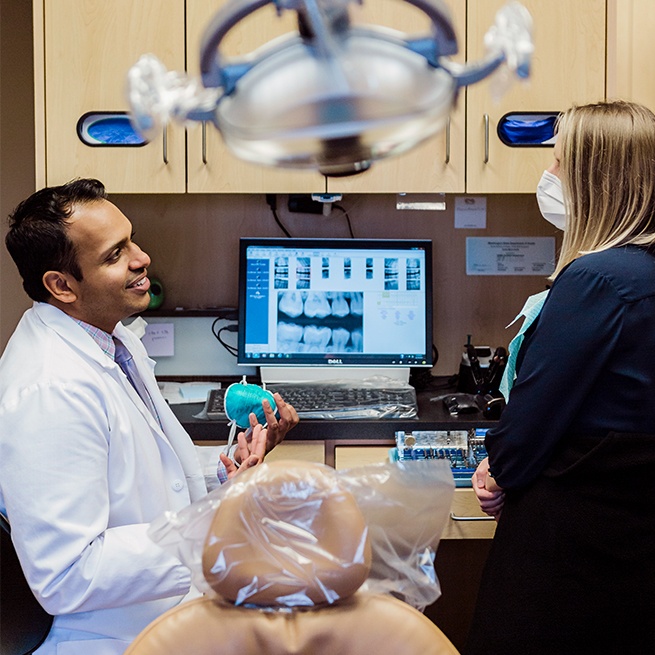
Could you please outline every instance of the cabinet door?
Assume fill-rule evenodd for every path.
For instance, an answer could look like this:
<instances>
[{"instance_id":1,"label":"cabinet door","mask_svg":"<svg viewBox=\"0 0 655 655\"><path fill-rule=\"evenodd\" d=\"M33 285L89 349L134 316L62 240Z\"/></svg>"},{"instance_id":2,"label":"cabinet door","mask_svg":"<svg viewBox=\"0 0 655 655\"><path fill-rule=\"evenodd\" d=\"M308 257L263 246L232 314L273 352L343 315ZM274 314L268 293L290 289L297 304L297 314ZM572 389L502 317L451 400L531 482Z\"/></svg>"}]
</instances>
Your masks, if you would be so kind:
<instances>
[{"instance_id":1,"label":"cabinet door","mask_svg":"<svg viewBox=\"0 0 655 655\"><path fill-rule=\"evenodd\" d=\"M184 0L45 0L35 0L35 24L43 24L44 47L34 49L43 52L43 62L36 61L36 67L44 66L44 86L45 180L48 185L63 183L75 177L95 177L104 182L110 192L185 192L185 130L171 128L167 129L166 150L162 136L142 147L94 147L83 144L76 134L76 122L85 113L95 111L124 111L128 109L125 92L127 71L143 53L153 52L171 70L181 70L184 66Z\"/></svg>"},{"instance_id":2,"label":"cabinet door","mask_svg":"<svg viewBox=\"0 0 655 655\"><path fill-rule=\"evenodd\" d=\"M649 72L655 59L655 40L653 36L653 26L655 26L655 3L651 0L608 0L608 31L607 94L608 98L620 98L642 103L655 112L655 84L652 80Z\"/></svg>"},{"instance_id":3,"label":"cabinet door","mask_svg":"<svg viewBox=\"0 0 655 655\"><path fill-rule=\"evenodd\" d=\"M318 173L311 171L300 171L257 165L240 160L228 150L217 130L210 124L204 128L199 124L188 126L188 192L259 193L319 193L325 191L325 178ZM273 3L250 15L228 33L220 49L227 57L249 53L273 38L297 29L294 12L286 11L277 17ZM187 68L190 75L199 75L200 42L206 26L225 0L187 0Z\"/></svg>"},{"instance_id":4,"label":"cabinet door","mask_svg":"<svg viewBox=\"0 0 655 655\"><path fill-rule=\"evenodd\" d=\"M333 192L350 193L463 192L465 181L465 92L462 92L452 113L448 128L407 153L374 163L369 171L352 177L338 178L328 178L328 191ZM429 34L430 23L425 14L408 3L397 0L376 0L363 3L359 8L352 6L353 22L367 23L389 27L411 34ZM446 0L458 36L459 52L454 59L463 63L466 52L465 33L466 0Z\"/></svg>"},{"instance_id":5,"label":"cabinet door","mask_svg":"<svg viewBox=\"0 0 655 655\"><path fill-rule=\"evenodd\" d=\"M501 142L496 133L499 120L508 112L559 112L572 105L601 100L605 94L605 38L606 16L605 0L521 0L533 16L535 50L531 77L526 84L515 82L498 103L493 100L489 79L470 87L467 92L467 193L534 192L541 174L552 163L552 149L548 147L508 147ZM506 0L468 0L467 39L469 61L476 61L484 56L483 38L488 28L493 24L496 12Z\"/></svg>"}]
</instances>

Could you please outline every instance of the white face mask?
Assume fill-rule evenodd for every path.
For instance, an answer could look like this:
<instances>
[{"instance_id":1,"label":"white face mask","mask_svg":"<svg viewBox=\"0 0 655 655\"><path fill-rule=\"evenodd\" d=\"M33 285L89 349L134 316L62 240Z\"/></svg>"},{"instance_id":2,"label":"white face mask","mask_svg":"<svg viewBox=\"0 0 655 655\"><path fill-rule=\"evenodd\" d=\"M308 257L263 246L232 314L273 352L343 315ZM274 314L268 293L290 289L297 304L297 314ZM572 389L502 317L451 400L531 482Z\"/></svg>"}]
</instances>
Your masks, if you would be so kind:
<instances>
[{"instance_id":1,"label":"white face mask","mask_svg":"<svg viewBox=\"0 0 655 655\"><path fill-rule=\"evenodd\" d=\"M565 208L562 189L560 179L555 175L546 170L543 174L537 188L536 196L540 211L543 217L557 228L561 230L565 230Z\"/></svg>"}]
</instances>

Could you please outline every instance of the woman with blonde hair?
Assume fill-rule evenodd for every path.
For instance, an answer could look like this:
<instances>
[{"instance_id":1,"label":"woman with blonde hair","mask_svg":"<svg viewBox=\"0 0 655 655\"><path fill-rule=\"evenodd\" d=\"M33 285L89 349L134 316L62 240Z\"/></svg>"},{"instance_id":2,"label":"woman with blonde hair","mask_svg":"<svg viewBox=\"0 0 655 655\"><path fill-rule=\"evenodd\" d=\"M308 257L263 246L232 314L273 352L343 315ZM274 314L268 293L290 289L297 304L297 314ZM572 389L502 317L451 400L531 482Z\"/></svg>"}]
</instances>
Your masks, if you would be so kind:
<instances>
[{"instance_id":1,"label":"woman with blonde hair","mask_svg":"<svg viewBox=\"0 0 655 655\"><path fill-rule=\"evenodd\" d=\"M655 115L644 106L618 101L571 107L559 118L554 164L543 175L537 193L542 214L565 227L564 238L551 286L541 309L523 335L507 406L497 426L487 431L486 444L489 456L473 475L473 485L482 509L497 518L497 529L481 584L466 655L578 655L590 653L641 655L655 653L655 283Z\"/></svg>"}]
</instances>

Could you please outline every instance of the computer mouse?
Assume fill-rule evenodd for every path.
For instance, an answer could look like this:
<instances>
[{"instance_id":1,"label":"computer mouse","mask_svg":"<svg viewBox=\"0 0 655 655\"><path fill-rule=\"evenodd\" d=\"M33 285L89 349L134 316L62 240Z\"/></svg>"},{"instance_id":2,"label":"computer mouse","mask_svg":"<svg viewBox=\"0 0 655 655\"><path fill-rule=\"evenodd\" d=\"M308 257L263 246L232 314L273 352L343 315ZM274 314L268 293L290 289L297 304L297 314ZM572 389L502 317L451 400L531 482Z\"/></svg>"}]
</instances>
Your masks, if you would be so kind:
<instances>
[{"instance_id":1,"label":"computer mouse","mask_svg":"<svg viewBox=\"0 0 655 655\"><path fill-rule=\"evenodd\" d=\"M480 408L475 396L470 394L461 394L446 395L443 399L443 403L450 413L454 415L465 414L479 412Z\"/></svg>"}]
</instances>

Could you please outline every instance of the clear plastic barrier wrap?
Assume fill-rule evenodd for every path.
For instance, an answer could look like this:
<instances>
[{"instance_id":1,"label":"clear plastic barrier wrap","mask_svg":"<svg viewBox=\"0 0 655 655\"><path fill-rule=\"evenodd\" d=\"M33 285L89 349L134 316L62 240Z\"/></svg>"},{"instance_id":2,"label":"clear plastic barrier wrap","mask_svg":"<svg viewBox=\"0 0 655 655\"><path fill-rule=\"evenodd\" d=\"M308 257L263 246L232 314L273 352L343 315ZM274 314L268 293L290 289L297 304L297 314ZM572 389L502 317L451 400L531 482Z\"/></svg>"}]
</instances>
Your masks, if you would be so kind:
<instances>
[{"instance_id":1,"label":"clear plastic barrier wrap","mask_svg":"<svg viewBox=\"0 0 655 655\"><path fill-rule=\"evenodd\" d=\"M279 392L287 403L292 404L301 418L308 419L340 420L347 419L414 419L418 417L418 406L415 388L408 383L383 376L372 376L364 379L350 379L316 380L288 383L270 383L265 386L267 390L274 393ZM227 391L223 389L217 389L210 393L203 409L194 418L216 420L227 418L224 401ZM252 405L254 411L258 406Z\"/></svg>"},{"instance_id":2,"label":"clear plastic barrier wrap","mask_svg":"<svg viewBox=\"0 0 655 655\"><path fill-rule=\"evenodd\" d=\"M338 378L326 381L318 380L300 383L270 383L266 386L270 391L279 392L286 401L293 405L301 418L307 418L331 420L348 419L412 419L418 416L416 389L406 382L388 377L376 375L361 379Z\"/></svg>"},{"instance_id":3,"label":"clear plastic barrier wrap","mask_svg":"<svg viewBox=\"0 0 655 655\"><path fill-rule=\"evenodd\" d=\"M433 564L441 533L448 519L454 485L449 465L442 461L395 462L338 471L324 465L294 461L279 461L249 469L179 513L168 513L151 525L150 537L191 568L194 584L202 591L235 604L279 608L307 608L335 602L360 590L394 595L420 610L440 597L440 589Z\"/></svg>"}]
</instances>

